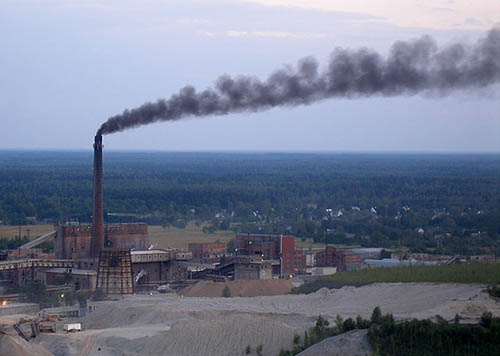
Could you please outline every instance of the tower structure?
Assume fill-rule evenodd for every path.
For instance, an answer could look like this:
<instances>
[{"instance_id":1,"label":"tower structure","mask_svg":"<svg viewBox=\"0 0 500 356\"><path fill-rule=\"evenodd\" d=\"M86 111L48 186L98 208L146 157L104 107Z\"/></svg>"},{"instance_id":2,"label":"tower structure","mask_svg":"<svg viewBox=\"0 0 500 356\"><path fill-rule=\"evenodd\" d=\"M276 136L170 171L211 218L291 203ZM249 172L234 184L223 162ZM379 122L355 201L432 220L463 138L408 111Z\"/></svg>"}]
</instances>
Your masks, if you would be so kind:
<instances>
[{"instance_id":1,"label":"tower structure","mask_svg":"<svg viewBox=\"0 0 500 356\"><path fill-rule=\"evenodd\" d=\"M103 199L103 170L102 153L103 147L102 140L102 136L99 131L95 136L94 147L93 189L92 225L91 236L91 242L90 257L95 258L99 258L101 250L104 248L104 222Z\"/></svg>"},{"instance_id":2,"label":"tower structure","mask_svg":"<svg viewBox=\"0 0 500 356\"><path fill-rule=\"evenodd\" d=\"M134 292L133 275L131 256L130 250L121 248L104 248L100 251L100 255L97 274L97 289L101 289L108 294L130 294Z\"/></svg>"}]
</instances>

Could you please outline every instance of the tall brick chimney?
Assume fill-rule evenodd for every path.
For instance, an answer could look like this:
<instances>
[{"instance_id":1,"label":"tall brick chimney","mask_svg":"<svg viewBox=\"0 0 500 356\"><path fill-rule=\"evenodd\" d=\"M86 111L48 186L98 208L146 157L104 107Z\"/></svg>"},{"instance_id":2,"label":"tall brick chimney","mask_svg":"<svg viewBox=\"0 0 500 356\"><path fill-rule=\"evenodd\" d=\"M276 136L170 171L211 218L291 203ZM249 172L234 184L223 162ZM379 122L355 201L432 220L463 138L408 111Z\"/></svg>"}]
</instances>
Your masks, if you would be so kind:
<instances>
[{"instance_id":1,"label":"tall brick chimney","mask_svg":"<svg viewBox=\"0 0 500 356\"><path fill-rule=\"evenodd\" d=\"M102 152L103 145L102 144L102 135L98 132L95 137L94 146L94 159L93 182L93 207L92 211L93 217L91 235L91 257L95 258L99 258L100 251L104 248L104 228L103 195L103 175Z\"/></svg>"}]
</instances>

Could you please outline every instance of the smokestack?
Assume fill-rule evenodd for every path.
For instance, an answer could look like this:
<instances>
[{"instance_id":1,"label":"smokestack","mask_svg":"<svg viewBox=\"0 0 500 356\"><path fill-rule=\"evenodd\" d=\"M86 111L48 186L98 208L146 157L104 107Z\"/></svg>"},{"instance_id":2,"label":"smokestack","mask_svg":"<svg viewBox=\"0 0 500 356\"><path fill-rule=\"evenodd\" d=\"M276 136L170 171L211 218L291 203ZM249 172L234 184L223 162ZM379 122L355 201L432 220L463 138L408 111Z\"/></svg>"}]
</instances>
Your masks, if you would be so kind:
<instances>
[{"instance_id":1,"label":"smokestack","mask_svg":"<svg viewBox=\"0 0 500 356\"><path fill-rule=\"evenodd\" d=\"M102 155L102 136L100 131L98 131L95 137L94 146L94 160L93 183L93 208L92 212L93 216L91 235L91 257L98 258L100 253L104 246L104 229L103 196L103 178Z\"/></svg>"}]
</instances>

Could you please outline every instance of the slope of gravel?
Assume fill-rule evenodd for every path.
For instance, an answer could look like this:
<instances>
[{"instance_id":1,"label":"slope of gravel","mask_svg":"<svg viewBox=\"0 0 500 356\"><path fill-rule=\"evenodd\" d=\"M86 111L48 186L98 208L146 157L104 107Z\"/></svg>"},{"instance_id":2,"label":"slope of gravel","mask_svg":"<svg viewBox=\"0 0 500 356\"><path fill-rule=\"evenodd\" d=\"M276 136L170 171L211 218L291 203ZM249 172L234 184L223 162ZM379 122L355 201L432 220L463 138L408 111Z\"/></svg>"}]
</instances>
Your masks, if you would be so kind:
<instances>
[{"instance_id":1,"label":"slope of gravel","mask_svg":"<svg viewBox=\"0 0 500 356\"><path fill-rule=\"evenodd\" d=\"M47 356L51 356L53 355L42 346L26 342L25 340L20 337L16 335L8 335L0 334L0 356L24 356L28 355Z\"/></svg>"},{"instance_id":2,"label":"slope of gravel","mask_svg":"<svg viewBox=\"0 0 500 356\"><path fill-rule=\"evenodd\" d=\"M375 351L369 342L367 334L367 330L352 330L352 331L336 336L328 338L312 346L297 355L300 356L316 356L320 355L325 356L343 356L350 355L363 356L375 354Z\"/></svg>"},{"instance_id":3,"label":"slope of gravel","mask_svg":"<svg viewBox=\"0 0 500 356\"><path fill-rule=\"evenodd\" d=\"M272 279L270 280L241 280L226 282L201 281L180 291L178 294L187 297L221 297L223 289L227 286L230 290L231 296L248 297L281 295L290 293L290 292L294 286L289 280L278 280Z\"/></svg>"},{"instance_id":4,"label":"slope of gravel","mask_svg":"<svg viewBox=\"0 0 500 356\"><path fill-rule=\"evenodd\" d=\"M191 355L195 354L212 355L243 355L247 344L254 349L259 345L263 345L263 355L277 355L280 349L291 349L294 334L303 335L304 330L314 325L317 315L322 315L333 323L337 313L344 318L360 316L369 318L374 307L380 306L384 313L391 312L396 319L427 318L439 315L451 321L457 313L467 321L477 321L484 311L489 311L500 317L500 305L483 292L484 286L456 284L395 284L373 284L357 288L345 287L335 290L322 289L310 295L291 295L223 298L219 297L181 297L175 294L150 296L146 295L127 296L117 301L98 302L96 311L88 314L83 321L85 332L55 336L53 341L48 340L51 336L44 336L43 343L53 354L64 349L68 355ZM63 346L65 337L67 347Z\"/></svg>"}]
</instances>

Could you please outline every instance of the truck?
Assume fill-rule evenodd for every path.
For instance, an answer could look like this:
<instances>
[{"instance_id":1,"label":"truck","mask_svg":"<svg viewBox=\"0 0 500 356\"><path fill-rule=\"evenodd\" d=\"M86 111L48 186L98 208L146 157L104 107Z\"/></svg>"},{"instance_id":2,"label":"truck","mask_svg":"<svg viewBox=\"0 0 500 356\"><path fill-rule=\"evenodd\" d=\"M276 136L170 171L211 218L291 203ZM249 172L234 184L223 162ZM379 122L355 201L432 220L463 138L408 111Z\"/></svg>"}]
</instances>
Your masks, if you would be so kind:
<instances>
[{"instance_id":1,"label":"truck","mask_svg":"<svg viewBox=\"0 0 500 356\"><path fill-rule=\"evenodd\" d=\"M69 324L64 324L63 327L64 332L75 332L80 331L82 330L81 325L81 323L71 323Z\"/></svg>"},{"instance_id":2,"label":"truck","mask_svg":"<svg viewBox=\"0 0 500 356\"><path fill-rule=\"evenodd\" d=\"M40 333L56 333L56 323L54 322L43 321L38 324L38 329Z\"/></svg>"}]
</instances>

